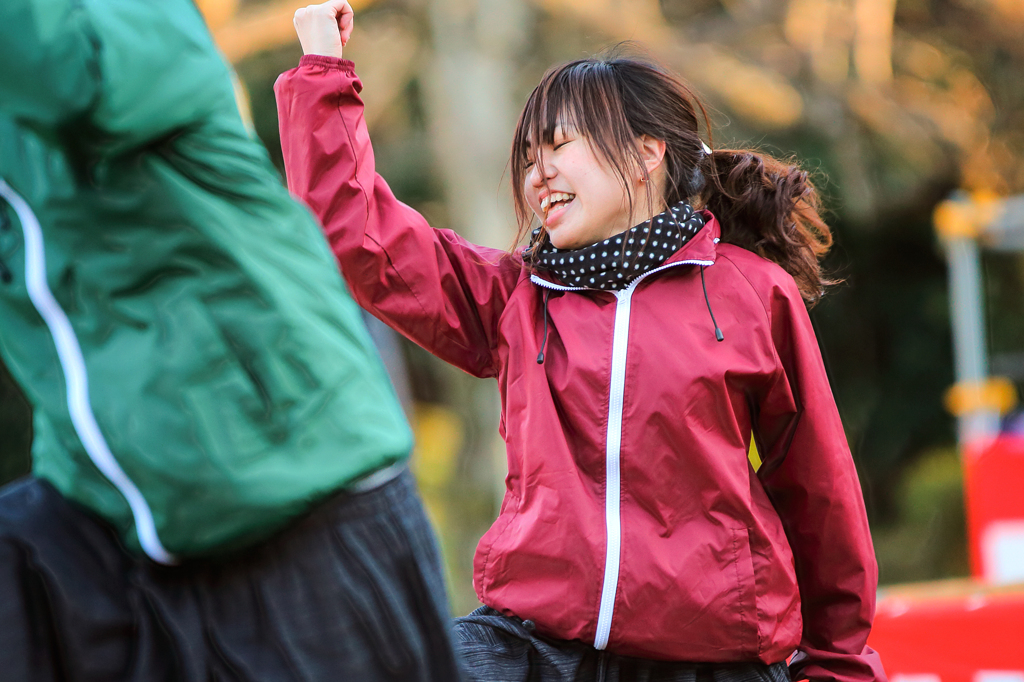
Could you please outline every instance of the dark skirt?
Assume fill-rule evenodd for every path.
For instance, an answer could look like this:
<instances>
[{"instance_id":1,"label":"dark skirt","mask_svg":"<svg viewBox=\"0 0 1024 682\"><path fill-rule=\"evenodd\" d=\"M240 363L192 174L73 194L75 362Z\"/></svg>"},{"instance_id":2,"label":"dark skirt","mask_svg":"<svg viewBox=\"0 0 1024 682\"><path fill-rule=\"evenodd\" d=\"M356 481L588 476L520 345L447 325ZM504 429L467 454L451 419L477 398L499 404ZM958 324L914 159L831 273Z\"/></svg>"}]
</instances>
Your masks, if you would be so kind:
<instances>
[{"instance_id":1,"label":"dark skirt","mask_svg":"<svg viewBox=\"0 0 1024 682\"><path fill-rule=\"evenodd\" d=\"M670 662L624 656L598 650L581 642L558 640L538 635L530 622L508 617L489 607L483 606L467 616L455 620L455 642L463 667L464 678L470 682L791 682L785 661L768 666L759 662L724 664Z\"/></svg>"},{"instance_id":2,"label":"dark skirt","mask_svg":"<svg viewBox=\"0 0 1024 682\"><path fill-rule=\"evenodd\" d=\"M459 675L451 645L447 598L434 537L407 471L394 480L367 492L338 494L270 540L227 557L191 561L169 568L127 553L109 525L65 499L47 482L31 477L0 489L0 679L24 682L67 680L147 682L154 680L191 682L234 681L398 681L449 682Z\"/></svg>"}]
</instances>

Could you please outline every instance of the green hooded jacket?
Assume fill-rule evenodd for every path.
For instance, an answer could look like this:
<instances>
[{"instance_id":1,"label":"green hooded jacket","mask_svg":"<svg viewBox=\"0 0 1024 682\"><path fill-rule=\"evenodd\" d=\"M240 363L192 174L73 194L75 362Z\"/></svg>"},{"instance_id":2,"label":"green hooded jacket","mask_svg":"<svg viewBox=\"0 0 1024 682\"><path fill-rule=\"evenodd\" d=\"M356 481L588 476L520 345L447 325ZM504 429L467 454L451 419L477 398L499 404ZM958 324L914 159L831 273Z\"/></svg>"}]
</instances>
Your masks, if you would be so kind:
<instances>
[{"instance_id":1,"label":"green hooded jacket","mask_svg":"<svg viewBox=\"0 0 1024 682\"><path fill-rule=\"evenodd\" d=\"M33 471L71 499L113 523L130 547L162 563L242 546L266 536L325 496L407 456L412 437L385 372L313 217L287 194L263 147L252 138L238 112L231 75L191 0L4 0L0 5L0 344L0 353L34 407Z\"/></svg>"}]
</instances>

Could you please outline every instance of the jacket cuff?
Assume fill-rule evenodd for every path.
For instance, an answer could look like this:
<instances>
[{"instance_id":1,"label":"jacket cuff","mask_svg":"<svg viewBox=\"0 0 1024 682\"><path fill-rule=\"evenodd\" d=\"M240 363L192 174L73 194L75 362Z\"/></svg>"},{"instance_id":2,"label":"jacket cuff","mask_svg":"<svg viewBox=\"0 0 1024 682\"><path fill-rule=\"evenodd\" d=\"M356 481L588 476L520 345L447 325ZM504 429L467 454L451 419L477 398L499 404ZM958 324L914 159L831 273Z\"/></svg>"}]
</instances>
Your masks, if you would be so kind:
<instances>
[{"instance_id":1,"label":"jacket cuff","mask_svg":"<svg viewBox=\"0 0 1024 682\"><path fill-rule=\"evenodd\" d=\"M354 62L351 60L322 55L303 55L300 60L299 67L306 66L328 70L339 70L354 73Z\"/></svg>"}]
</instances>

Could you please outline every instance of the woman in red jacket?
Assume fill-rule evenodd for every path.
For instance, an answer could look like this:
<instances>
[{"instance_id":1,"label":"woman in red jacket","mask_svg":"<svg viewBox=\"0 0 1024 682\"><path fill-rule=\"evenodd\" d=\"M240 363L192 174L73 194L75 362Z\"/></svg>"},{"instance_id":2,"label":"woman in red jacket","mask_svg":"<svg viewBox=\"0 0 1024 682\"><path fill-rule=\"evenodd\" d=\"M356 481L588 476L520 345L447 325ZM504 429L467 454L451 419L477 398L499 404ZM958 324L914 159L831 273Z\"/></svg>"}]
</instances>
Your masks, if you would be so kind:
<instances>
[{"instance_id":1,"label":"woman in red jacket","mask_svg":"<svg viewBox=\"0 0 1024 682\"><path fill-rule=\"evenodd\" d=\"M353 64L340 57L352 24L351 8L342 0L298 11L295 21L306 56L276 84L288 186L318 214L353 294L364 307L415 342L473 375L497 378L502 401L500 431L508 446L507 490L498 518L479 543L473 581L484 607L457 622L455 630L471 680L786 680L788 676L847 682L885 679L877 655L865 645L874 610L877 573L860 487L805 305L818 300L825 285L817 261L832 242L807 175L797 167L748 150L709 150L698 133L704 111L682 83L655 66L622 58L581 60L549 70L529 99L517 125L511 163L515 203L524 234L535 215L540 222L525 249L510 253L473 245L451 231L434 229L395 196L376 173Z\"/></svg>"}]
</instances>

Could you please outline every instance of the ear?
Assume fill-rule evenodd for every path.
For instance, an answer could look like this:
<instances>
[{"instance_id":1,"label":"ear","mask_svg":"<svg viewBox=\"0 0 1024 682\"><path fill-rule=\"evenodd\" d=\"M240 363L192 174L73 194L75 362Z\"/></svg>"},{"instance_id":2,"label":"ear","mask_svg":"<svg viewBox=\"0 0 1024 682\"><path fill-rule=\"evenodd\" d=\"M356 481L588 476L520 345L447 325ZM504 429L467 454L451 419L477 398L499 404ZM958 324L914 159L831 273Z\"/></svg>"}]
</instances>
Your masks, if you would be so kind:
<instances>
[{"instance_id":1,"label":"ear","mask_svg":"<svg viewBox=\"0 0 1024 682\"><path fill-rule=\"evenodd\" d=\"M653 175L655 171L662 165L664 159L666 148L666 144L664 140L658 139L646 134L637 139L638 151L649 175Z\"/></svg>"}]
</instances>

